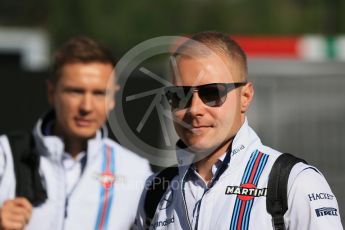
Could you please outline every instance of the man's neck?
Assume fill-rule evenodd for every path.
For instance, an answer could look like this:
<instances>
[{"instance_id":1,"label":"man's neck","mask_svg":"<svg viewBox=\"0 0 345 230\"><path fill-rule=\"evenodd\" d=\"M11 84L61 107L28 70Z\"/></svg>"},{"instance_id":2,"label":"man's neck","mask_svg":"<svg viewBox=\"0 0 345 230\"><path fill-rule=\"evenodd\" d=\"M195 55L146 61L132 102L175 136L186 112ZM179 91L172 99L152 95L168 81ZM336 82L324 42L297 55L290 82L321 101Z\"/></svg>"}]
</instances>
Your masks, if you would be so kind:
<instances>
[{"instance_id":1,"label":"man's neck","mask_svg":"<svg viewBox=\"0 0 345 230\"><path fill-rule=\"evenodd\" d=\"M54 126L53 131L55 135L59 136L63 139L65 150L65 152L69 153L73 158L76 158L80 152L86 151L87 147L88 139L80 138L76 137L72 137L66 134L56 126Z\"/></svg>"},{"instance_id":2,"label":"man's neck","mask_svg":"<svg viewBox=\"0 0 345 230\"><path fill-rule=\"evenodd\" d=\"M71 139L71 138L69 139L68 140L66 139L64 140L65 146L65 151L70 154L73 158L76 158L80 152L86 151L87 147L87 140L75 139Z\"/></svg>"},{"instance_id":3,"label":"man's neck","mask_svg":"<svg viewBox=\"0 0 345 230\"><path fill-rule=\"evenodd\" d=\"M231 144L232 141L228 142L230 143L225 144L221 147L217 149L211 154L208 156L195 163L196 167L197 170L200 176L208 183L213 177L212 169L213 165L215 165L218 160L228 149Z\"/></svg>"}]
</instances>

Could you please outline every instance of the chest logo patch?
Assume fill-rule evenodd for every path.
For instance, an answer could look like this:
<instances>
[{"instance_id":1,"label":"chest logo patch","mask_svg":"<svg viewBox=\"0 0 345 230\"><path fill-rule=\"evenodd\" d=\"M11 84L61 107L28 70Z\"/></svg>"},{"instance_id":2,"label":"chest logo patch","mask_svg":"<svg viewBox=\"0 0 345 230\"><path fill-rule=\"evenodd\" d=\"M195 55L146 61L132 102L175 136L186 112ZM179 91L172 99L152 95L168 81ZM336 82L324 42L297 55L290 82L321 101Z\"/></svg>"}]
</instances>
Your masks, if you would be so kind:
<instances>
[{"instance_id":1,"label":"chest logo patch","mask_svg":"<svg viewBox=\"0 0 345 230\"><path fill-rule=\"evenodd\" d=\"M257 188L254 184L246 183L247 184L243 184L240 186L227 186L225 191L225 195L237 195L238 198L243 201L246 201L254 199L255 197L259 197L266 196L267 194L267 188Z\"/></svg>"},{"instance_id":2,"label":"chest logo patch","mask_svg":"<svg viewBox=\"0 0 345 230\"><path fill-rule=\"evenodd\" d=\"M108 189L114 184L116 176L110 172L103 172L99 174L98 174L95 176L96 178L101 184L104 188Z\"/></svg>"}]
</instances>

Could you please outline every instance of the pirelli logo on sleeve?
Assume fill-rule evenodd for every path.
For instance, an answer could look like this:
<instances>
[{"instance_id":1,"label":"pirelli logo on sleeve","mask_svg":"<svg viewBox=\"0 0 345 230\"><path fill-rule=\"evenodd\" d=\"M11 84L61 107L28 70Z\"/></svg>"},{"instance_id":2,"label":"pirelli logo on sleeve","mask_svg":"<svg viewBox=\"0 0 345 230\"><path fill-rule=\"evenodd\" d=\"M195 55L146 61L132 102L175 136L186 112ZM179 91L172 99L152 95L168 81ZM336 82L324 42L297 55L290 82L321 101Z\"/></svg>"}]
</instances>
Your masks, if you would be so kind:
<instances>
[{"instance_id":1,"label":"pirelli logo on sleeve","mask_svg":"<svg viewBox=\"0 0 345 230\"><path fill-rule=\"evenodd\" d=\"M317 217L326 216L338 216L337 209L330 207L322 207L324 208L315 209L315 210Z\"/></svg>"}]
</instances>

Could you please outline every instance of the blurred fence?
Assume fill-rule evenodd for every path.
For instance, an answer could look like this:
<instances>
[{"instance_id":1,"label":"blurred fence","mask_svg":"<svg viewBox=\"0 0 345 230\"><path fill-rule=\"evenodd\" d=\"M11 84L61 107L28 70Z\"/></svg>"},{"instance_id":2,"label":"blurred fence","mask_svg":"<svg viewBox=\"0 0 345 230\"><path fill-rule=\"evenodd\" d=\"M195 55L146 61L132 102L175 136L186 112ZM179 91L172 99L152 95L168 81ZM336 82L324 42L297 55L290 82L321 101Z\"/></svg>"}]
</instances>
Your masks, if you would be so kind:
<instances>
[{"instance_id":1,"label":"blurred fence","mask_svg":"<svg viewBox=\"0 0 345 230\"><path fill-rule=\"evenodd\" d=\"M345 87L345 63L329 62L307 62L288 60L283 61L263 60L250 60L249 65L250 79L254 82L255 96L248 115L250 123L261 138L263 143L280 151L292 153L304 159L322 171L329 183L338 200L340 211L342 215L342 222L345 223L345 199L344 195L345 183Z\"/></svg>"}]
</instances>

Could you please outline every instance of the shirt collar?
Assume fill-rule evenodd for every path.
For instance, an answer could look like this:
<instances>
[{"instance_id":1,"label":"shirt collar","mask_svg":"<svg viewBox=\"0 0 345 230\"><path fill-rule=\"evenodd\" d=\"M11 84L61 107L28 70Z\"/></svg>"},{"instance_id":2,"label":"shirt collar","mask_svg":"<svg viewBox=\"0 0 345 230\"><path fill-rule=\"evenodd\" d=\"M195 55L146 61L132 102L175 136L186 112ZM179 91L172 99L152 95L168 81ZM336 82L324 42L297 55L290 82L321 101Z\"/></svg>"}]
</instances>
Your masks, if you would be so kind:
<instances>
[{"instance_id":1,"label":"shirt collar","mask_svg":"<svg viewBox=\"0 0 345 230\"><path fill-rule=\"evenodd\" d=\"M221 167L223 163L224 159L226 155L226 153L223 154L223 155L219 157L217 161L212 167L212 172L213 178L216 174L216 173ZM197 173L196 165L193 162L190 166L191 170Z\"/></svg>"},{"instance_id":2,"label":"shirt collar","mask_svg":"<svg viewBox=\"0 0 345 230\"><path fill-rule=\"evenodd\" d=\"M65 154L64 148L64 144L63 140L59 137L51 134L52 125L54 124L55 120L55 113L53 109L39 119L33 131L33 134L35 138L38 150L41 154L46 155L52 155L58 159L62 159L64 152ZM88 153L89 149L91 143L97 143L107 136L107 130L105 126L102 126L96 133L95 137L88 140Z\"/></svg>"}]
</instances>

